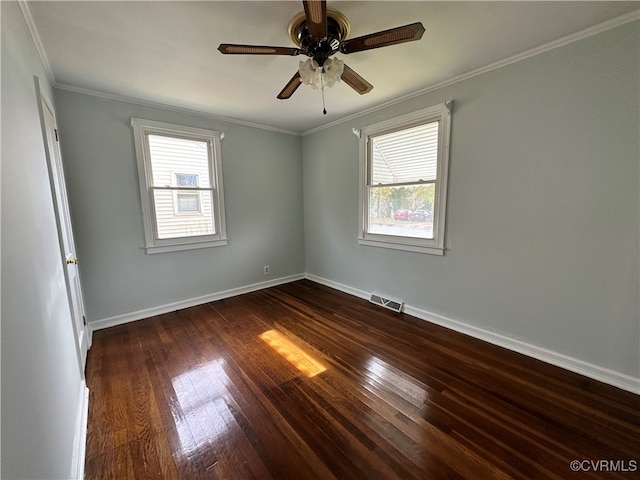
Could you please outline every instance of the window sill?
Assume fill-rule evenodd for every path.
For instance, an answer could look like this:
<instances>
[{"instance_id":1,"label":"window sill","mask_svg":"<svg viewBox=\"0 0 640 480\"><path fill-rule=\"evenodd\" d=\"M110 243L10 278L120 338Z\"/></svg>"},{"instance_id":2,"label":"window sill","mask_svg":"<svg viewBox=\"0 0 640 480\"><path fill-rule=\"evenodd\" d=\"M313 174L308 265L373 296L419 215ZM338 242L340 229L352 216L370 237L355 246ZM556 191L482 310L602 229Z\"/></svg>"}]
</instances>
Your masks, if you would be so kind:
<instances>
[{"instance_id":1,"label":"window sill","mask_svg":"<svg viewBox=\"0 0 640 480\"><path fill-rule=\"evenodd\" d=\"M399 250L433 255L444 256L444 247L441 247L429 245L424 245L386 241L381 240L365 239L360 238L358 241L359 245Z\"/></svg>"},{"instance_id":2,"label":"window sill","mask_svg":"<svg viewBox=\"0 0 640 480\"><path fill-rule=\"evenodd\" d=\"M228 239L222 239L220 240L208 241L204 242L192 243L177 244L153 246L146 246L145 249L147 254L154 254L197 249L224 246L228 244Z\"/></svg>"}]
</instances>

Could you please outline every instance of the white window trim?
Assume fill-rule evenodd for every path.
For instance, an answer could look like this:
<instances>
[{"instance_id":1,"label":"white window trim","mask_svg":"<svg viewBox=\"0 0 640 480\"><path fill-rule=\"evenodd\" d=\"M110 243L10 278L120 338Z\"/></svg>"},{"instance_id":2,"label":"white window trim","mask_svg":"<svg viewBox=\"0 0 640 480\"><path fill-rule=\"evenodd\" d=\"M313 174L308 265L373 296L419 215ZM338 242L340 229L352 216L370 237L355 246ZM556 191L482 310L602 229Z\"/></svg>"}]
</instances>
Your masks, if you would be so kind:
<instances>
[{"instance_id":1,"label":"white window trim","mask_svg":"<svg viewBox=\"0 0 640 480\"><path fill-rule=\"evenodd\" d=\"M221 132L136 118L131 118L131 126L134 132L134 140L136 153L144 228L145 245L146 253L150 254L203 248L227 245L228 241L226 228L222 174L221 147ZM210 166L210 183L212 190L215 234L189 237L180 237L168 239L158 239L153 199L151 162L146 135L157 134L207 142L209 150Z\"/></svg>"},{"instance_id":2,"label":"white window trim","mask_svg":"<svg viewBox=\"0 0 640 480\"><path fill-rule=\"evenodd\" d=\"M358 243L362 245L438 255L444 255L444 243L449 157L451 121L451 112L453 101L449 100L441 104L420 110L381 122L364 127L359 132L359 214ZM376 234L368 232L368 220L369 204L368 189L370 174L368 162L369 150L369 138L396 130L406 129L416 125L434 122L439 120L437 169L436 190L434 200L433 239Z\"/></svg>"}]
</instances>

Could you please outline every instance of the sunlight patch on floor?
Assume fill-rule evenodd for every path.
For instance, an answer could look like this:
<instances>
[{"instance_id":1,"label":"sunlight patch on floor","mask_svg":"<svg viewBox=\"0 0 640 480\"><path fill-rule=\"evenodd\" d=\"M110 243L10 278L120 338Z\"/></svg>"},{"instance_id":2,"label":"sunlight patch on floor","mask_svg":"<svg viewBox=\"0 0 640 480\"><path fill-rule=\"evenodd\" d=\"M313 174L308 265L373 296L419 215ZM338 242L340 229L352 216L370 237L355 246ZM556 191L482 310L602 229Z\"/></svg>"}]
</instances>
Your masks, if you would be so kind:
<instances>
[{"instance_id":1,"label":"sunlight patch on floor","mask_svg":"<svg viewBox=\"0 0 640 480\"><path fill-rule=\"evenodd\" d=\"M302 349L295 345L282 334L274 330L270 330L258 335L261 339L305 375L310 378L325 371L325 367Z\"/></svg>"}]
</instances>

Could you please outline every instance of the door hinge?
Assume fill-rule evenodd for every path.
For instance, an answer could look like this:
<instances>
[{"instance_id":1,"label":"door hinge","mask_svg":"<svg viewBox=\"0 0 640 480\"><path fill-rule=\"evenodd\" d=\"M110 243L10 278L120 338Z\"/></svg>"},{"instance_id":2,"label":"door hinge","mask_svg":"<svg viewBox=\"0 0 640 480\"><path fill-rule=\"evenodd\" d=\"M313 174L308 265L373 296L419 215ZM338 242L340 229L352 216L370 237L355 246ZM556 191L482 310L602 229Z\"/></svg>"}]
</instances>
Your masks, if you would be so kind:
<instances>
[{"instance_id":1,"label":"door hinge","mask_svg":"<svg viewBox=\"0 0 640 480\"><path fill-rule=\"evenodd\" d=\"M82 316L83 320L84 326L87 326L86 316L84 315Z\"/></svg>"},{"instance_id":2,"label":"door hinge","mask_svg":"<svg viewBox=\"0 0 640 480\"><path fill-rule=\"evenodd\" d=\"M56 141L59 141L58 136L58 131L59 130L55 129L54 128L55 136Z\"/></svg>"}]
</instances>

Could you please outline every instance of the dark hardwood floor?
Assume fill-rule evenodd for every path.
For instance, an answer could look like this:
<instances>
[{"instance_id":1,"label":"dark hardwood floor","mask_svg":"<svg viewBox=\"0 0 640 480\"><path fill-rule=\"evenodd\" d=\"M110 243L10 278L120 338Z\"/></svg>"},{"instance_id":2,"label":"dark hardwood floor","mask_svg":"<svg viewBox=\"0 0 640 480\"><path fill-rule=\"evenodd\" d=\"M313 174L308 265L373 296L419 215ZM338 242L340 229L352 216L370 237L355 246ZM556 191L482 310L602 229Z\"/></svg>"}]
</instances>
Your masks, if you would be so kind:
<instances>
[{"instance_id":1,"label":"dark hardwood floor","mask_svg":"<svg viewBox=\"0 0 640 480\"><path fill-rule=\"evenodd\" d=\"M300 281L96 332L86 370L90 396L86 479L242 479L249 478L308 479L446 479L450 478L503 479L639 478L640 397L406 315L393 313L362 300L308 281Z\"/></svg>"}]
</instances>

